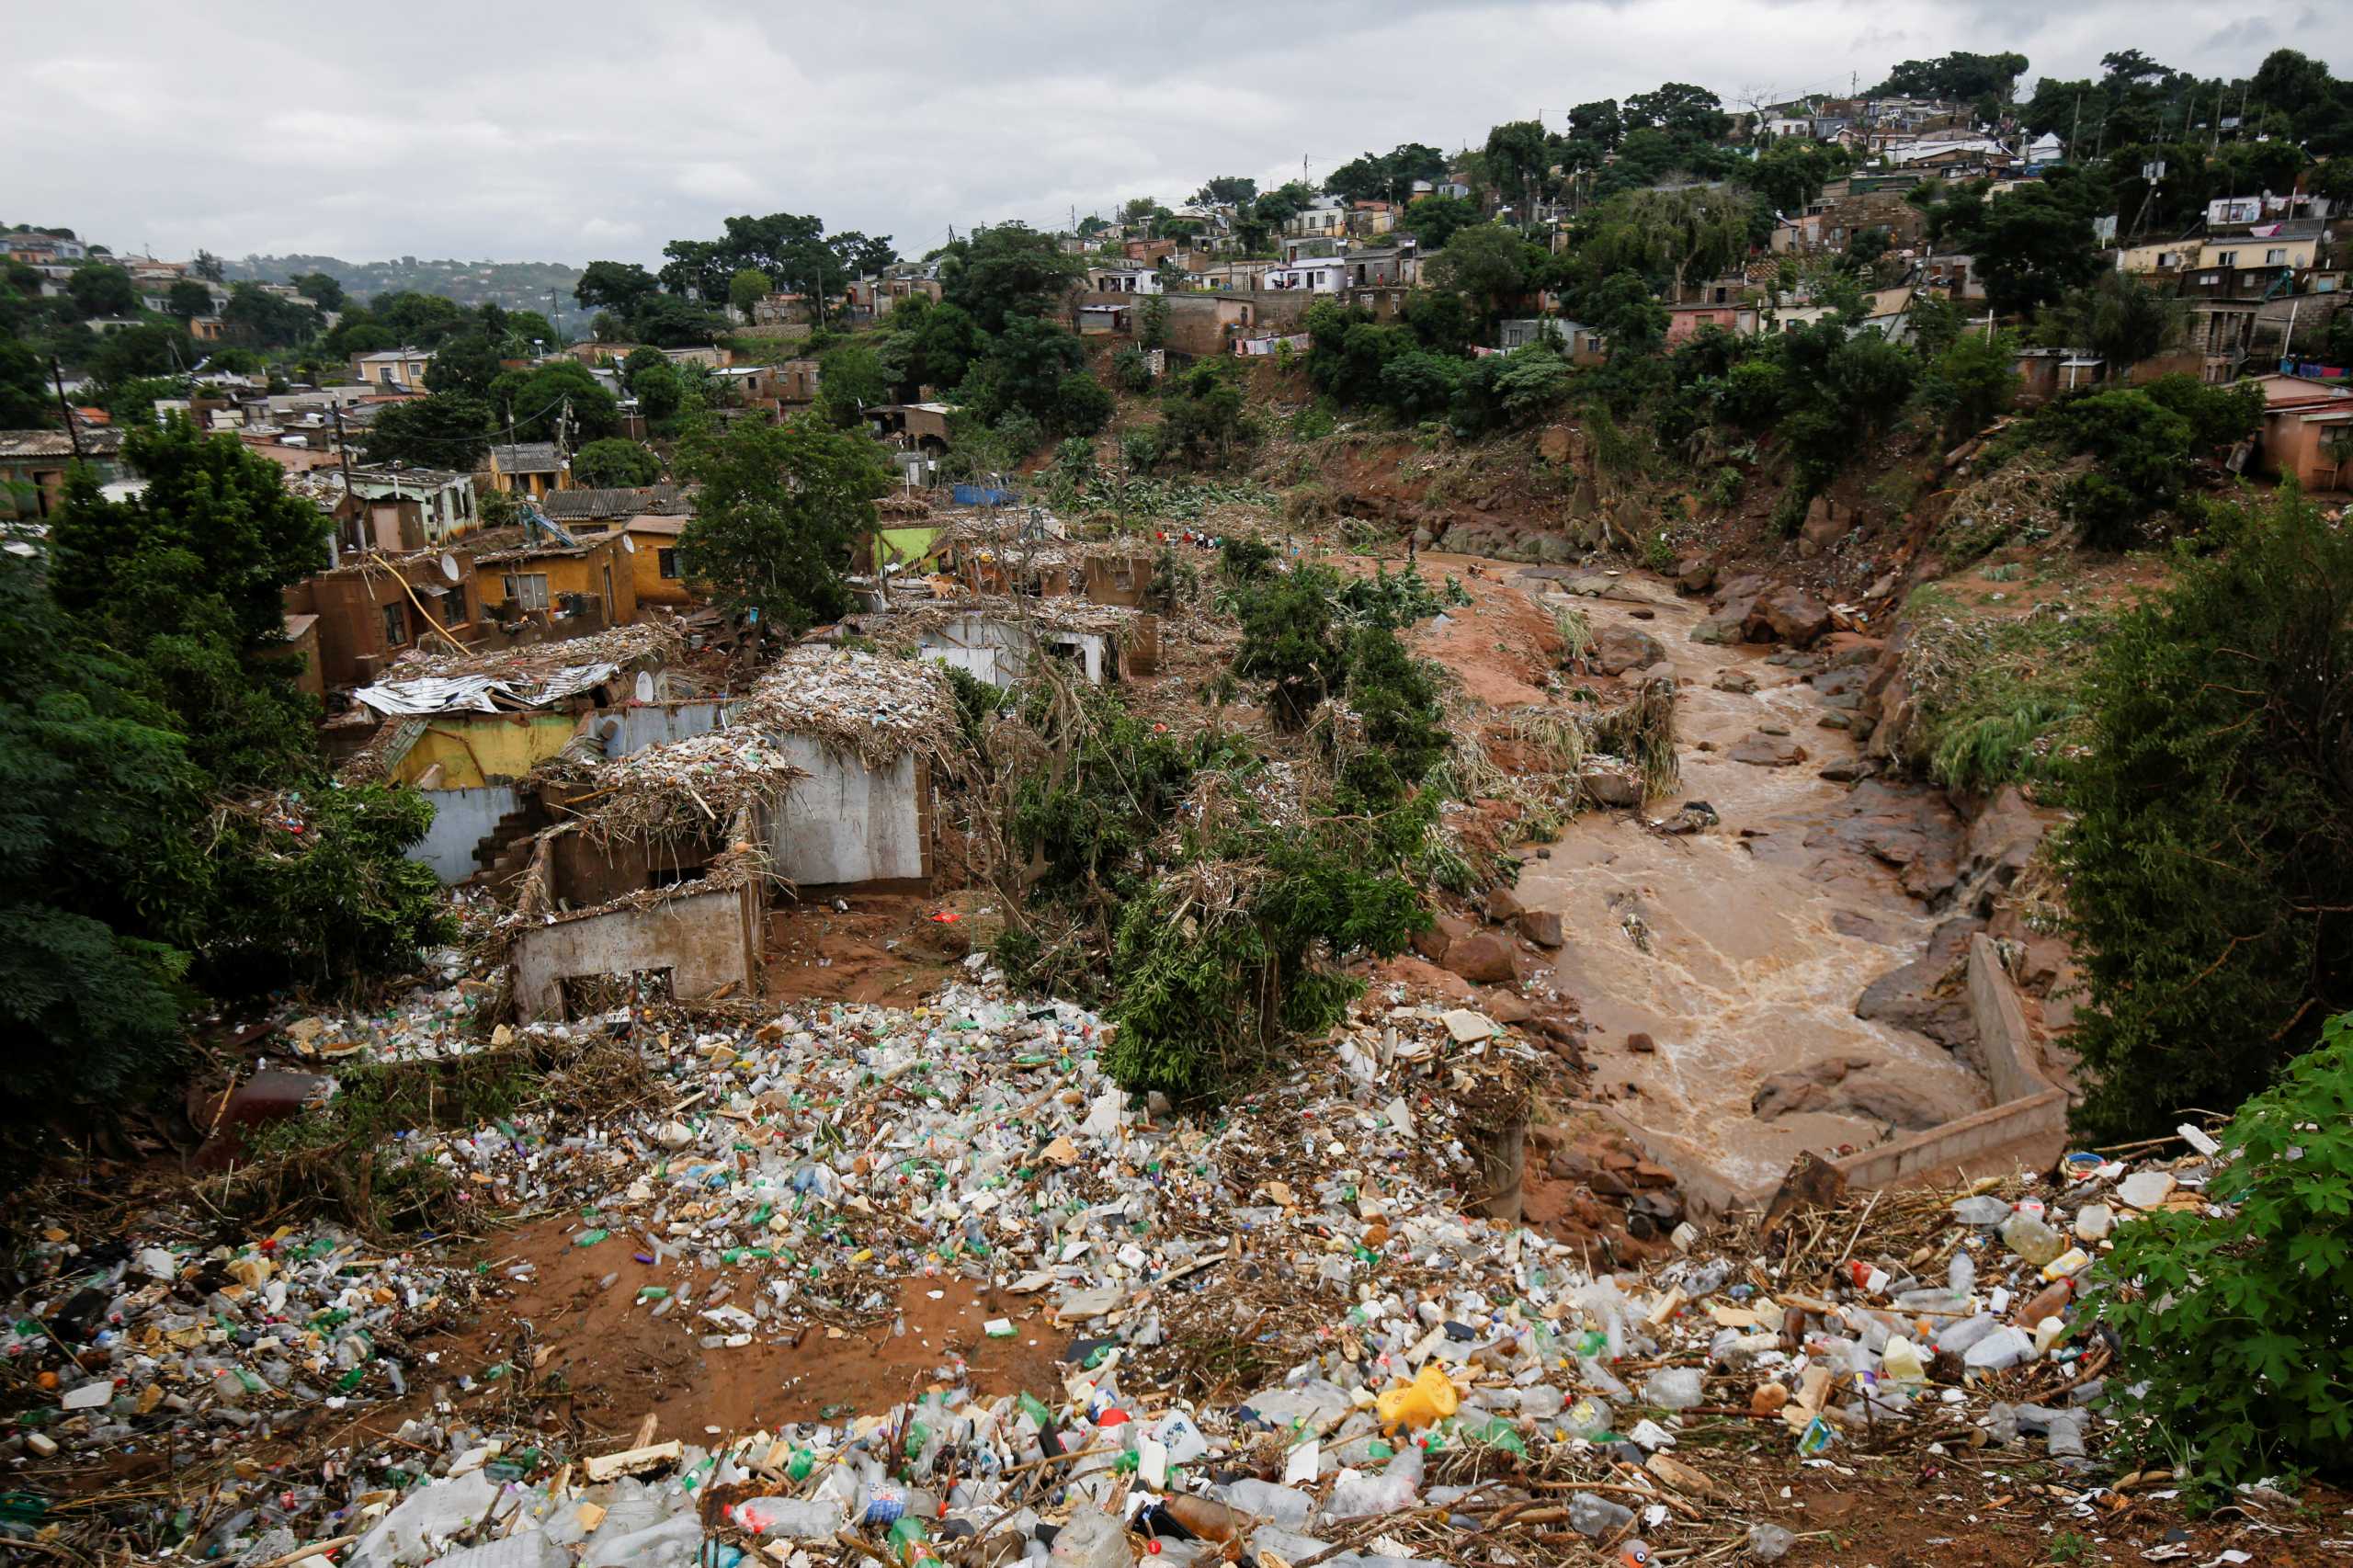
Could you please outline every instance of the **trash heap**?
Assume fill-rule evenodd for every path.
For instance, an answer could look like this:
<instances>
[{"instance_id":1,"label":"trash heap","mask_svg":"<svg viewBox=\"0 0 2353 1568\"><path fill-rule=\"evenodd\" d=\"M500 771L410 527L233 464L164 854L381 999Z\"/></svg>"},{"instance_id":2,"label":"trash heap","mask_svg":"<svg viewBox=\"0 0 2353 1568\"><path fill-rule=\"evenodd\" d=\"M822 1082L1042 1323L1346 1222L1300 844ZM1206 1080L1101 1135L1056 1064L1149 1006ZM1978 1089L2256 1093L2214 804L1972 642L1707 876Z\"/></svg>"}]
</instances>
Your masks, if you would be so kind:
<instances>
[{"instance_id":1,"label":"trash heap","mask_svg":"<svg viewBox=\"0 0 2353 1568\"><path fill-rule=\"evenodd\" d=\"M1787 1499L1793 1471L1992 1449L2081 1472L2092 1462L2109 1346L2091 1328L2077 1290L2114 1227L2152 1206L2199 1201L2204 1166L2139 1170L2075 1155L2055 1191L2030 1178L1950 1195L1880 1195L1713 1238L1682 1224L1672 1260L1637 1276L1477 1208L1499 1189L1538 1051L1482 1015L1381 994L1284 1076L1196 1121L1124 1095L1097 1069L1101 1021L1076 1006L1010 998L976 957L971 975L915 1009L835 1004L733 1022L620 1011L585 1026L635 1041L659 1091L566 1123L543 1111L466 1132L416 1132L400 1142L495 1206L564 1213L570 1249L638 1268L631 1304L723 1370L731 1357L842 1324L882 1332L904 1278L961 1277L1012 1302L983 1333L1051 1339L1059 1385L990 1389L952 1343L904 1400L750 1432L567 1441L526 1420L532 1358L466 1367L418 1338L512 1290L529 1267L381 1253L324 1228L224 1245L134 1237L75 1253L56 1231L6 1348L17 1375L51 1378L45 1408L0 1443L32 1485L45 1462L168 1449L172 1485L142 1488L107 1524L162 1557L290 1565L307 1542L350 1563L549 1568L878 1560L1123 1565L1148 1557L1390 1565L1472 1560L1643 1562L1654 1549L1778 1560L1806 1528ZM247 1458L263 1436L311 1441L300 1463L265 1470Z\"/></svg>"}]
</instances>

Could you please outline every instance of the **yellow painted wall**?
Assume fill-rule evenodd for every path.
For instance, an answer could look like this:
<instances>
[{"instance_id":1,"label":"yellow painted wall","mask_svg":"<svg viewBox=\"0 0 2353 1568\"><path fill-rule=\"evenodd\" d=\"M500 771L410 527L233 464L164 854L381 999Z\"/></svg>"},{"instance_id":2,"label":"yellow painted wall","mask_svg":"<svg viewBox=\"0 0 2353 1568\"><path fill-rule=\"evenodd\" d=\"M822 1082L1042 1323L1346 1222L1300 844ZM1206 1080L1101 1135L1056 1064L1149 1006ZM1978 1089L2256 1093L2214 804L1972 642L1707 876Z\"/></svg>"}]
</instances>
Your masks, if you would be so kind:
<instances>
[{"instance_id":1,"label":"yellow painted wall","mask_svg":"<svg viewBox=\"0 0 2353 1568\"><path fill-rule=\"evenodd\" d=\"M614 534L583 554L550 553L517 562L480 564L477 577L484 605L506 604L505 578L508 575L545 574L550 606L566 593L605 596L608 567L611 569L612 602L608 605L608 622L618 627L636 620L636 576L620 535Z\"/></svg>"},{"instance_id":2,"label":"yellow painted wall","mask_svg":"<svg viewBox=\"0 0 2353 1568\"><path fill-rule=\"evenodd\" d=\"M635 541L635 554L628 557L632 568L637 600L641 603L688 606L704 602L703 596L693 592L682 579L662 577L660 563L662 551L676 550L679 537L675 533L631 532L629 536Z\"/></svg>"},{"instance_id":3,"label":"yellow painted wall","mask_svg":"<svg viewBox=\"0 0 2353 1568\"><path fill-rule=\"evenodd\" d=\"M578 730L577 714L508 714L442 715L429 721L424 733L393 770L399 781L412 784L438 762L442 767L438 788L478 788L492 781L518 778L558 753Z\"/></svg>"}]
</instances>

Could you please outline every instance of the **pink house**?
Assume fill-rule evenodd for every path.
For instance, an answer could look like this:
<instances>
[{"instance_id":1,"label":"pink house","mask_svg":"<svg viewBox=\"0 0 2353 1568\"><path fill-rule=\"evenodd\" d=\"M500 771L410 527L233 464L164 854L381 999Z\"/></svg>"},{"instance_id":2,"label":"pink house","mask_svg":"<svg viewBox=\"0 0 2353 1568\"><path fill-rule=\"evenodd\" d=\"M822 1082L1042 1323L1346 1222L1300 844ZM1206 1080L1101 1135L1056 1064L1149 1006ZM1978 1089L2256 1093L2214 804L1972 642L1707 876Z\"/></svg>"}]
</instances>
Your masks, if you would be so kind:
<instances>
[{"instance_id":1,"label":"pink house","mask_svg":"<svg viewBox=\"0 0 2353 1568\"><path fill-rule=\"evenodd\" d=\"M1671 347L1689 337L1705 326L1713 325L1739 336L1754 335L1759 329L1759 312L1756 307L1745 304L1714 303L1668 306L1668 324L1665 342Z\"/></svg>"}]
</instances>

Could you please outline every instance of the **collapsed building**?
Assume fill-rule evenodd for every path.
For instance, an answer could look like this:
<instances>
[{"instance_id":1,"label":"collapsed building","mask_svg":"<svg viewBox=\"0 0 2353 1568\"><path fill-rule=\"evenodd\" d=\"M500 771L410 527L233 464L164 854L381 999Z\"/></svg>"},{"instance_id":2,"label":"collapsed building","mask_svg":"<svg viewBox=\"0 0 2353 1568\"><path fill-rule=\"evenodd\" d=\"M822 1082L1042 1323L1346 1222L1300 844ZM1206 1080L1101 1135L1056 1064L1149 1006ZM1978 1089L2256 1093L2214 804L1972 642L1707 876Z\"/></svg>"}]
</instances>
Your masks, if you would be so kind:
<instances>
[{"instance_id":1,"label":"collapsed building","mask_svg":"<svg viewBox=\"0 0 2353 1568\"><path fill-rule=\"evenodd\" d=\"M688 1000L756 990L769 894L929 887L934 863L936 771L952 767L958 719L944 676L926 662L810 644L789 651L742 699L726 704L710 731L638 747L608 761L585 744L562 749L541 795L556 824L537 834L507 928L515 1004L524 1019L573 1017L648 991Z\"/></svg>"}]
</instances>

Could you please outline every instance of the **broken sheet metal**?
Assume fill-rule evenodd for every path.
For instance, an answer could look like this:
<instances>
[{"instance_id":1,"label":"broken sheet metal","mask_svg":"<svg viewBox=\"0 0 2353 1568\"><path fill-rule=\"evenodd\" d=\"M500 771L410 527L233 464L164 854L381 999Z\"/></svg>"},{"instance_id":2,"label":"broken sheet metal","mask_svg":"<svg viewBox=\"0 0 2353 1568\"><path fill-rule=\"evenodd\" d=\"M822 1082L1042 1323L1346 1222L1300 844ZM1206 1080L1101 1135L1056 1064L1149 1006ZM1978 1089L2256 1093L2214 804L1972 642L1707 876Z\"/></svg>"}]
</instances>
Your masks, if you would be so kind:
<instances>
[{"instance_id":1,"label":"broken sheet metal","mask_svg":"<svg viewBox=\"0 0 2353 1568\"><path fill-rule=\"evenodd\" d=\"M546 708L609 682L619 672L619 665L602 662L563 666L538 676L498 678L483 676L428 676L379 683L355 690L356 700L384 715L422 715L455 711L508 711Z\"/></svg>"}]
</instances>

